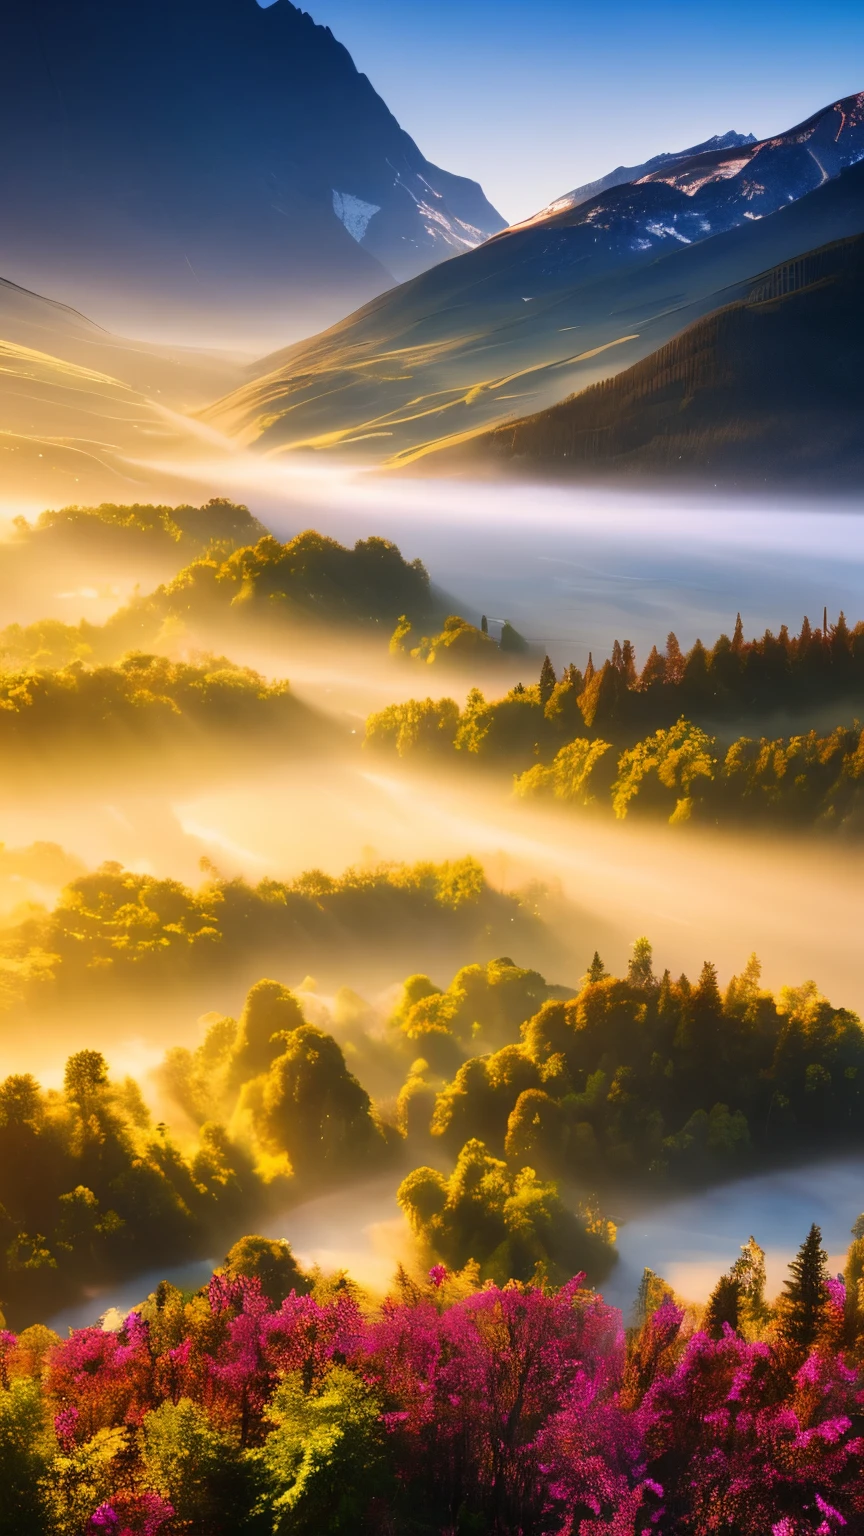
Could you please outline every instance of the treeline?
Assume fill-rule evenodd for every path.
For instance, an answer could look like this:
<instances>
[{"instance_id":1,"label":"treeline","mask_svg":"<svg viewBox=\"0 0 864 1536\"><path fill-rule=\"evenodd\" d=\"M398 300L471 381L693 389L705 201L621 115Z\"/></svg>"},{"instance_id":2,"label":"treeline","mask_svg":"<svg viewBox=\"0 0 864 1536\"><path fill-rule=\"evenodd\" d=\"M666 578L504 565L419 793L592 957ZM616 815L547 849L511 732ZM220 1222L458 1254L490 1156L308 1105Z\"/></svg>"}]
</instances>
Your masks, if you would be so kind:
<instances>
[{"instance_id":1,"label":"treeline","mask_svg":"<svg viewBox=\"0 0 864 1536\"><path fill-rule=\"evenodd\" d=\"M172 640L218 628L220 645L228 629L237 633L277 625L365 628L390 634L401 614L420 619L436 612L428 574L419 559L407 563L394 543L377 537L357 541L352 549L311 530L283 544L267 533L251 545L201 556L184 567L174 578L146 596L136 596L100 626L83 621L75 626L46 620L27 626L13 625L0 632L0 657L7 666L63 667L76 660L110 662L130 651L149 649L161 638Z\"/></svg>"},{"instance_id":2,"label":"treeline","mask_svg":"<svg viewBox=\"0 0 864 1536\"><path fill-rule=\"evenodd\" d=\"M478 1220L478 1189L516 1180L526 1166L545 1179L570 1180L580 1189L698 1184L862 1144L864 1100L864 1031L857 1014L831 1005L811 982L773 994L760 987L760 968L755 956L721 994L714 967L706 962L698 979L655 977L650 943L637 942L626 978L610 977L596 954L579 994L568 1001L553 997L529 1015L530 998L541 990L528 972L511 981L513 1003L521 991L525 1020L506 1043L492 1045L488 1028L477 1029L486 1050L466 1056L467 1038L459 1014L459 977L449 993L417 998L398 1023L418 1054L398 1099L398 1125L415 1150L439 1148L457 1162L488 1169L489 1179L474 1174L467 1220ZM406 1192L419 1191L413 1218L451 1262L464 1261L458 1242L451 1253L435 1238L441 1223L459 1226L458 1191L433 1169L422 1169Z\"/></svg>"},{"instance_id":3,"label":"treeline","mask_svg":"<svg viewBox=\"0 0 864 1536\"><path fill-rule=\"evenodd\" d=\"M232 740L235 752L254 739L257 750L301 751L338 738L338 731L292 695L288 681L269 682L253 670L234 665L224 657L205 656L194 662L173 662L161 656L133 652L115 666L89 666L80 661L58 669L0 673L0 758L6 767L50 754L50 773L56 774L58 753L65 757L67 772L76 766L70 752L89 760L92 753L111 749L114 764L118 754L181 748L214 736Z\"/></svg>"},{"instance_id":4,"label":"treeline","mask_svg":"<svg viewBox=\"0 0 864 1536\"><path fill-rule=\"evenodd\" d=\"M372 715L367 722L367 742L405 754L452 749L479 760L501 761L518 770L550 756L575 737L606 739L620 747L659 729L669 728L682 717L709 724L815 710L833 704L848 706L864 698L864 623L850 629L842 613L835 624L812 629L806 617L797 637L783 626L777 636L768 631L761 639L745 640L739 614L731 640L723 634L710 651L698 640L686 655L672 632L662 655L655 646L639 672L631 642L615 642L612 655L597 669L590 654L584 673L573 663L558 676L547 656L536 685L517 684L501 699L490 701L477 689L472 690L462 712L452 699L411 700Z\"/></svg>"},{"instance_id":5,"label":"treeline","mask_svg":"<svg viewBox=\"0 0 864 1536\"><path fill-rule=\"evenodd\" d=\"M200 888L131 871L112 861L66 885L53 911L35 915L0 934L0 997L9 1008L16 1000L36 1008L85 999L107 999L125 989L169 989L218 976L253 980L272 964L302 976L322 966L331 973L335 962L380 972L385 963L390 977L415 956L426 964L488 951L506 941L532 948L549 944L546 929L527 902L492 889L477 862L469 858L450 862L350 868L338 878L314 869L292 881L225 879L211 866Z\"/></svg>"},{"instance_id":6,"label":"treeline","mask_svg":"<svg viewBox=\"0 0 864 1536\"><path fill-rule=\"evenodd\" d=\"M15 543L43 559L56 551L78 555L120 553L132 555L177 553L188 556L206 551L227 551L254 544L269 532L246 506L223 498L213 498L202 506L104 503L94 507L71 506L42 512L31 524L23 515L14 519Z\"/></svg>"},{"instance_id":7,"label":"treeline","mask_svg":"<svg viewBox=\"0 0 864 1536\"><path fill-rule=\"evenodd\" d=\"M0 1341L0 1531L9 1536L336 1536L470 1532L492 1536L687 1536L718 1530L741 1536L824 1536L859 1530L864 1519L864 1442L860 1434L864 1323L860 1292L864 1242L857 1228L844 1280L832 1280L815 1226L793 1262L777 1308L764 1307L761 1252L751 1240L700 1318L677 1303L663 1282L647 1273L633 1327L576 1277L558 1289L543 1283L479 1288L475 1269L454 1273L438 1264L422 1282L402 1273L382 1306L372 1309L345 1275L328 1283L299 1273L288 1248L251 1237L237 1246L206 1288L192 1295L163 1284L114 1331L80 1329L64 1342L38 1326Z\"/></svg>"},{"instance_id":8,"label":"treeline","mask_svg":"<svg viewBox=\"0 0 864 1536\"><path fill-rule=\"evenodd\" d=\"M550 799L575 807L609 808L618 819L660 816L672 823L800 828L859 833L864 829L864 731L839 727L823 738L815 731L787 738L740 738L725 749L698 727L682 718L673 728L658 731L619 756L612 745L601 740L577 739L560 750L548 766L538 764L515 778L514 792L524 799Z\"/></svg>"}]
</instances>

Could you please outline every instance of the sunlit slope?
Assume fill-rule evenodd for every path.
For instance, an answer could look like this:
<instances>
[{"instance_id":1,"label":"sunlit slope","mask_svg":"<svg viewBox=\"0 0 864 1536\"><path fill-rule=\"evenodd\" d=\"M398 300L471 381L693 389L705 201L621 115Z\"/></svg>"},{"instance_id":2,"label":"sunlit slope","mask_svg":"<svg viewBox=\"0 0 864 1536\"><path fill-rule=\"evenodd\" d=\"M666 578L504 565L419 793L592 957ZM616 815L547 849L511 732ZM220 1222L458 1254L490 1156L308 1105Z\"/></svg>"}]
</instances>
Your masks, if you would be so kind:
<instances>
[{"instance_id":1,"label":"sunlit slope","mask_svg":"<svg viewBox=\"0 0 864 1536\"><path fill-rule=\"evenodd\" d=\"M111 375L6 339L0 339L0 495L57 505L89 499L110 499L159 487L163 491L172 487L172 469L150 470L145 461L177 462L200 446L191 428L182 419Z\"/></svg>"},{"instance_id":2,"label":"sunlit slope","mask_svg":"<svg viewBox=\"0 0 864 1536\"><path fill-rule=\"evenodd\" d=\"M114 335L69 306L0 278L0 339L105 374L178 411L190 410L213 399L214 393L232 388L244 378L242 361L216 353L176 347L158 346Z\"/></svg>"},{"instance_id":3,"label":"sunlit slope","mask_svg":"<svg viewBox=\"0 0 864 1536\"><path fill-rule=\"evenodd\" d=\"M754 279L747 296L692 325L667 345L623 373L541 413L477 438L460 452L468 459L569 471L576 475L599 471L694 472L756 480L803 477L825 483L859 483L864 464L862 352L864 348L864 236L859 236L782 264Z\"/></svg>"},{"instance_id":4,"label":"sunlit slope","mask_svg":"<svg viewBox=\"0 0 864 1536\"><path fill-rule=\"evenodd\" d=\"M545 224L513 230L385 295L322 335L263 361L247 384L202 413L206 421L267 452L314 448L397 463L549 405L648 356L693 321L728 300L723 291L750 279L753 274L826 242L864 231L864 165L857 165L765 217L745 219L736 227L688 245L669 240L661 252L632 252L611 266L585 252L568 261L547 255L552 237Z\"/></svg>"}]
</instances>

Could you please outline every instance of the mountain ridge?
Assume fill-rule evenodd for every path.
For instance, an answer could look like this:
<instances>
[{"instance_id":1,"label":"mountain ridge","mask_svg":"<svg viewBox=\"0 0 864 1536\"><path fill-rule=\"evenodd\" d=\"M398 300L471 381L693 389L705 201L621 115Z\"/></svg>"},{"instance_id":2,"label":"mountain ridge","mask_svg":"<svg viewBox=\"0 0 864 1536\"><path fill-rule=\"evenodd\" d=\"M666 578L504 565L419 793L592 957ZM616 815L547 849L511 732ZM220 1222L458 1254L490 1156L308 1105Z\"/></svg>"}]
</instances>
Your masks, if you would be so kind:
<instances>
[{"instance_id":1,"label":"mountain ridge","mask_svg":"<svg viewBox=\"0 0 864 1536\"><path fill-rule=\"evenodd\" d=\"M814 245L864 231L864 94L830 106L775 140L699 155L545 222L496 234L483 245L379 297L323 334L260 360L247 371L247 383L201 413L209 424L267 452L322 450L396 466L442 445L546 406L646 355L716 303L715 293ZM664 176L687 182L687 190L671 187L673 203L700 219L707 196L718 195L716 226L692 240L664 226L646 243L632 239L634 198L643 219L671 193ZM764 150L762 192L753 191L750 179L735 187L730 161L749 163ZM811 156L814 133L822 169ZM833 142L833 162L821 141Z\"/></svg>"},{"instance_id":2,"label":"mountain ridge","mask_svg":"<svg viewBox=\"0 0 864 1536\"><path fill-rule=\"evenodd\" d=\"M333 34L287 0L263 9L253 0L98 0L40 0L40 9L7 7L0 28L6 78L0 102L0 192L6 216L0 229L0 273L24 287L48 292L114 330L260 348L317 328L382 290L505 226L476 183L437 168L425 158Z\"/></svg>"},{"instance_id":3,"label":"mountain ridge","mask_svg":"<svg viewBox=\"0 0 864 1536\"><path fill-rule=\"evenodd\" d=\"M728 149L756 143L755 134L743 135L732 129L725 134L713 136L709 139L680 151L662 152L635 166L620 165L605 175L591 182L586 183L555 199L536 214L524 220L517 221L511 228L521 227L542 219L553 213L572 208L622 184L638 180L650 172L703 153Z\"/></svg>"},{"instance_id":4,"label":"mountain ridge","mask_svg":"<svg viewBox=\"0 0 864 1536\"><path fill-rule=\"evenodd\" d=\"M481 435L443 458L445 463L557 473L571 478L635 474L752 483L795 483L841 486L859 483L864 464L864 441L860 430L864 401L860 362L864 341L864 234L814 249L751 278L744 293L691 325L657 351L621 373L539 413Z\"/></svg>"}]
</instances>

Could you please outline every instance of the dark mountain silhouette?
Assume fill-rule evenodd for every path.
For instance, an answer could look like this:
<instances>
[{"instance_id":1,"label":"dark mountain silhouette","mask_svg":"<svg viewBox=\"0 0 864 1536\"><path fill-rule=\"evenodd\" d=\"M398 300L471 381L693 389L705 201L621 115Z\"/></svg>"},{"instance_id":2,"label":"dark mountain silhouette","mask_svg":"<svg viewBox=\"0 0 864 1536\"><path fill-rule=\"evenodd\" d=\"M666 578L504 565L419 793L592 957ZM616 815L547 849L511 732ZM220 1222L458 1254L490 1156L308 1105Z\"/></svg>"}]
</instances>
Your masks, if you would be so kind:
<instances>
[{"instance_id":1,"label":"dark mountain silhouette","mask_svg":"<svg viewBox=\"0 0 864 1536\"><path fill-rule=\"evenodd\" d=\"M813 251L759 275L743 297L701 320L637 365L547 410L474 439L461 452L469 461L545 469L582 477L611 472L699 477L716 482L790 482L859 486L864 465L864 371L864 235Z\"/></svg>"},{"instance_id":2,"label":"dark mountain silhouette","mask_svg":"<svg viewBox=\"0 0 864 1536\"><path fill-rule=\"evenodd\" d=\"M864 125L864 94L836 103L793 130L761 143L704 152L533 224L505 231L477 249L389 292L319 337L260 361L245 386L206 412L208 421L266 448L326 447L400 463L549 404L646 356L694 319L723 303L717 292L762 269L864 226Z\"/></svg>"},{"instance_id":3,"label":"dark mountain silhouette","mask_svg":"<svg viewBox=\"0 0 864 1536\"><path fill-rule=\"evenodd\" d=\"M697 145L675 152L663 152L636 166L619 166L599 179L576 188L556 199L538 214L522 222L529 224L577 206L617 186L638 180L653 172L669 168L672 164L707 154L757 143L754 134L742 135L732 130L723 135L717 135Z\"/></svg>"},{"instance_id":4,"label":"dark mountain silhouette","mask_svg":"<svg viewBox=\"0 0 864 1536\"><path fill-rule=\"evenodd\" d=\"M1 7L0 32L3 84L0 99L0 272L10 280L80 308L115 329L262 345L315 329L392 285L477 244L504 224L476 184L430 165L332 34L286 0L262 9L252 0L35 0Z\"/></svg>"}]
</instances>

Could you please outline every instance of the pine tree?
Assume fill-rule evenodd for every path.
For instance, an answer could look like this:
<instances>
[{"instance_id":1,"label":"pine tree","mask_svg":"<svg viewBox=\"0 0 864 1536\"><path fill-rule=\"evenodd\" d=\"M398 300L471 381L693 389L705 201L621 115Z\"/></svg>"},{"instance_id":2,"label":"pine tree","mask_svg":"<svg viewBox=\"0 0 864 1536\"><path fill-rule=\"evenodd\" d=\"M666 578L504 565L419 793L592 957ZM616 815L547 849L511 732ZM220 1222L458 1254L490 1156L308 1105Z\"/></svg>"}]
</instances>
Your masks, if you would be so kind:
<instances>
[{"instance_id":1,"label":"pine tree","mask_svg":"<svg viewBox=\"0 0 864 1536\"><path fill-rule=\"evenodd\" d=\"M814 1224L796 1256L789 1265L790 1277L785 1283L781 1300L780 1331L783 1340L797 1352L806 1353L816 1340L827 1303L827 1255L822 1246L821 1228Z\"/></svg>"},{"instance_id":2,"label":"pine tree","mask_svg":"<svg viewBox=\"0 0 864 1536\"><path fill-rule=\"evenodd\" d=\"M666 665L665 658L658 652L657 647L653 646L644 666L640 679L640 688L644 690L655 684L662 683L666 680Z\"/></svg>"},{"instance_id":3,"label":"pine tree","mask_svg":"<svg viewBox=\"0 0 864 1536\"><path fill-rule=\"evenodd\" d=\"M734 1273L721 1276L708 1302L702 1325L703 1330L710 1337L718 1340L722 1338L724 1333L724 1326L728 1324L735 1333L739 1333L742 1295L741 1281L736 1277Z\"/></svg>"},{"instance_id":4,"label":"pine tree","mask_svg":"<svg viewBox=\"0 0 864 1536\"><path fill-rule=\"evenodd\" d=\"M611 664L619 671L623 671L623 654L621 645L617 638L613 641Z\"/></svg>"},{"instance_id":5,"label":"pine tree","mask_svg":"<svg viewBox=\"0 0 864 1536\"><path fill-rule=\"evenodd\" d=\"M592 653L589 650L589 655L583 681L585 688L595 675L595 670Z\"/></svg>"},{"instance_id":6,"label":"pine tree","mask_svg":"<svg viewBox=\"0 0 864 1536\"><path fill-rule=\"evenodd\" d=\"M744 639L742 619L739 611L736 617L736 622L733 634L732 643L732 651L739 652L744 648Z\"/></svg>"},{"instance_id":7,"label":"pine tree","mask_svg":"<svg viewBox=\"0 0 864 1536\"><path fill-rule=\"evenodd\" d=\"M723 1008L718 985L716 968L711 962L705 961L703 966L694 996L694 1000L707 1012L714 1014L719 1014Z\"/></svg>"},{"instance_id":8,"label":"pine tree","mask_svg":"<svg viewBox=\"0 0 864 1536\"><path fill-rule=\"evenodd\" d=\"M625 639L622 648L622 668L629 687L635 685L637 675L636 671L635 650L630 640Z\"/></svg>"},{"instance_id":9,"label":"pine tree","mask_svg":"<svg viewBox=\"0 0 864 1536\"><path fill-rule=\"evenodd\" d=\"M548 655L545 655L541 669L539 683L540 701L545 708L555 688L557 681L555 670Z\"/></svg>"},{"instance_id":10,"label":"pine tree","mask_svg":"<svg viewBox=\"0 0 864 1536\"><path fill-rule=\"evenodd\" d=\"M666 653L666 680L676 683L681 680L684 670L684 658L677 638L674 632L670 632L667 638Z\"/></svg>"},{"instance_id":11,"label":"pine tree","mask_svg":"<svg viewBox=\"0 0 864 1536\"><path fill-rule=\"evenodd\" d=\"M598 951L595 950L593 958L585 977L586 983L596 983L608 978L609 973L606 970Z\"/></svg>"}]
</instances>

